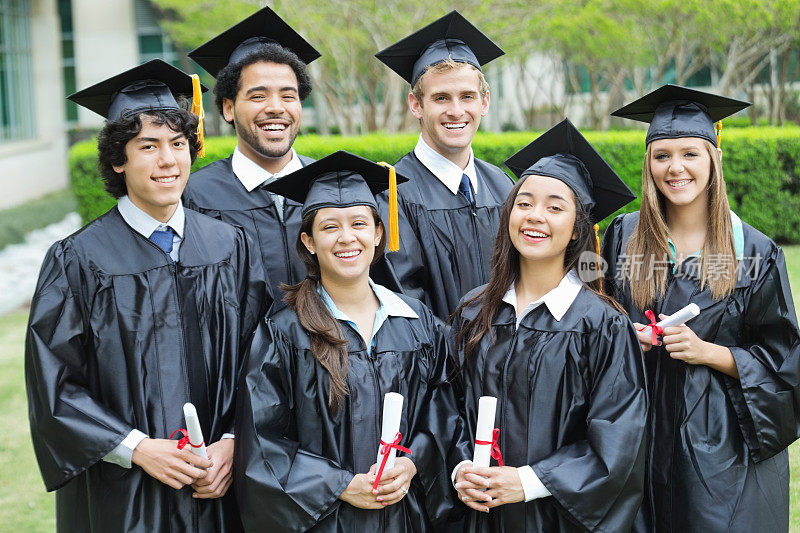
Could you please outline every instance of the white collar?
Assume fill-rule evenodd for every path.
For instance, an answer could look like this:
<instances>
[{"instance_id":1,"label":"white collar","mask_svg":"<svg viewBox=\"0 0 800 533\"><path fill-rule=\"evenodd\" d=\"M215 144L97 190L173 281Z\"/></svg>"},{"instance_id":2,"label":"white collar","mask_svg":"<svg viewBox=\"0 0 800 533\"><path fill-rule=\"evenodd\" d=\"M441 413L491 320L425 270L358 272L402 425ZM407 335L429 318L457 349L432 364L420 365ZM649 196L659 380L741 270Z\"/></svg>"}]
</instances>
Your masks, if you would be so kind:
<instances>
[{"instance_id":1,"label":"white collar","mask_svg":"<svg viewBox=\"0 0 800 533\"><path fill-rule=\"evenodd\" d=\"M274 174L265 170L242 153L237 145L233 153L231 161L232 169L234 173L248 192L252 191L263 184L300 169L303 166L294 148L291 148L292 156L291 160L281 170Z\"/></svg>"},{"instance_id":2,"label":"white collar","mask_svg":"<svg viewBox=\"0 0 800 533\"><path fill-rule=\"evenodd\" d=\"M395 293L382 285L374 284L370 278L370 284L375 294L379 301L381 306L385 308L387 316L394 316L410 318L419 318L418 314L403 300Z\"/></svg>"},{"instance_id":3,"label":"white collar","mask_svg":"<svg viewBox=\"0 0 800 533\"><path fill-rule=\"evenodd\" d=\"M184 233L185 219L185 213L181 201L179 200L175 211L170 219L165 223L158 221L135 205L126 194L119 198L117 204L118 210L124 221L136 231L148 239L159 227L170 226L177 235L182 238Z\"/></svg>"},{"instance_id":4,"label":"white collar","mask_svg":"<svg viewBox=\"0 0 800 533\"><path fill-rule=\"evenodd\" d=\"M404 301L395 293L383 286L375 283L369 278L370 286L379 302L379 310L377 314L382 314L385 316L393 316L411 318L419 318L418 314ZM347 315L337 307L320 281L317 285L319 293L323 301L336 319L351 321Z\"/></svg>"},{"instance_id":5,"label":"white collar","mask_svg":"<svg viewBox=\"0 0 800 533\"><path fill-rule=\"evenodd\" d=\"M556 321L560 321L566 313L574 301L583 285L579 278L574 270L570 270L562 279L557 286L548 292L539 299L529 304L522 313L518 315L516 323L518 327L524 317L541 304L544 303ZM517 310L517 298L514 284L513 283L503 298L503 301L513 306L516 314Z\"/></svg>"},{"instance_id":6,"label":"white collar","mask_svg":"<svg viewBox=\"0 0 800 533\"><path fill-rule=\"evenodd\" d=\"M458 193L459 186L461 182L462 175L465 174L469 177L474 193L478 195L478 182L474 162L474 156L471 147L470 152L469 161L465 169L461 169L460 167L437 152L426 143L420 134L418 142L414 149L414 153L421 163L437 177L454 195Z\"/></svg>"}]
</instances>

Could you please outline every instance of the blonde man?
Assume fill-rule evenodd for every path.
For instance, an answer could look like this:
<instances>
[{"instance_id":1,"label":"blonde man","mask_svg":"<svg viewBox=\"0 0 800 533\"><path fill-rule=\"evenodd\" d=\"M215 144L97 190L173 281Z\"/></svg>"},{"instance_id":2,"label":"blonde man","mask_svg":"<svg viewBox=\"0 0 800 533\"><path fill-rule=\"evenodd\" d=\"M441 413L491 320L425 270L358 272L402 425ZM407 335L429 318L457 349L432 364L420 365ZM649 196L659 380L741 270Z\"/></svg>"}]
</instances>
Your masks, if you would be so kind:
<instances>
[{"instance_id":1,"label":"blonde man","mask_svg":"<svg viewBox=\"0 0 800 533\"><path fill-rule=\"evenodd\" d=\"M401 250L387 256L386 273L374 273L392 278L382 282L398 285L402 292L426 302L442 320L451 314L464 294L488 281L493 244L497 233L501 208L514 182L501 169L474 157L471 145L482 118L489 110L490 94L480 66L504 54L501 49L457 12L454 11L375 55L379 59L409 82L412 89L408 96L409 110L420 121L421 133L416 147L397 162L396 171L412 179L398 188L400 214Z\"/></svg>"}]
</instances>

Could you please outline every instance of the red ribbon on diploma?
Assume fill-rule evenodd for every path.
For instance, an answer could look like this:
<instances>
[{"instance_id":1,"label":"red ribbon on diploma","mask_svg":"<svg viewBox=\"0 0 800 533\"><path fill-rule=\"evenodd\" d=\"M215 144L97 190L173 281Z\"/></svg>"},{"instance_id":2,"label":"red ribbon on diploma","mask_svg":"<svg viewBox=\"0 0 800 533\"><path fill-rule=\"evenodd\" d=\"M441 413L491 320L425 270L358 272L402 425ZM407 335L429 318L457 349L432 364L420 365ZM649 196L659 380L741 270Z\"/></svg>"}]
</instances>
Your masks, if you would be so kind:
<instances>
[{"instance_id":1,"label":"red ribbon on diploma","mask_svg":"<svg viewBox=\"0 0 800 533\"><path fill-rule=\"evenodd\" d=\"M173 432L169 438L172 439L176 433L180 432L184 436L177 442L177 448L182 450L188 443L191 447L198 448L204 445L204 441L196 445L191 443L186 429L178 429Z\"/></svg>"},{"instance_id":2,"label":"red ribbon on diploma","mask_svg":"<svg viewBox=\"0 0 800 533\"><path fill-rule=\"evenodd\" d=\"M498 427L493 430L493 436L492 441L487 441L475 440L475 445L491 445L491 457L498 461L499 466L504 466L503 460L500 448L498 444L499 435L500 431Z\"/></svg>"},{"instance_id":3,"label":"red ribbon on diploma","mask_svg":"<svg viewBox=\"0 0 800 533\"><path fill-rule=\"evenodd\" d=\"M386 443L381 439L379 443L383 445L379 452L383 457L377 473L376 478L373 484L373 490L376 490L378 486L391 449L393 448L404 452L410 455L412 454L411 450L399 445L402 436L400 432L397 432L394 442Z\"/></svg>"},{"instance_id":4,"label":"red ribbon on diploma","mask_svg":"<svg viewBox=\"0 0 800 533\"><path fill-rule=\"evenodd\" d=\"M650 324L642 327L637 331L643 331L647 327L651 327L652 339L652 345L657 345L659 335L663 335L663 329L658 325L654 314L652 310L645 311L645 316L650 320Z\"/></svg>"}]
</instances>

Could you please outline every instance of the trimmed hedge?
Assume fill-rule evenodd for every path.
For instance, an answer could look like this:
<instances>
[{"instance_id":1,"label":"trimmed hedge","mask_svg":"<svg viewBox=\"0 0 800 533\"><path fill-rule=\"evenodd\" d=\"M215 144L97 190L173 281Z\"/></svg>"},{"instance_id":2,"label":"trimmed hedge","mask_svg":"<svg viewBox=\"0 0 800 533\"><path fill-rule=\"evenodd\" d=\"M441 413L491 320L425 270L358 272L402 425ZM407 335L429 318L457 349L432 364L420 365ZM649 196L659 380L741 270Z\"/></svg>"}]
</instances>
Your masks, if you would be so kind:
<instances>
[{"instance_id":1,"label":"trimmed hedge","mask_svg":"<svg viewBox=\"0 0 800 533\"><path fill-rule=\"evenodd\" d=\"M723 162L731 207L743 219L780 243L800 243L800 127L761 127L733 128L725 127L723 134ZM299 153L317 159L339 149L351 151L372 160L395 162L416 144L417 134L382 135L370 134L356 137L307 135L298 137L295 147ZM644 130L585 132L586 137L619 174L635 193L640 192L642 160L644 153ZM73 188L83 220L89 221L103 213L115 203L105 194L98 176L94 140L72 146L69 158ZM503 168L503 161L537 136L539 132L513 132L498 134L481 132L474 138L473 147L476 156ZM195 169L229 155L235 146L235 137L207 138L206 157L195 164ZM638 198L618 212L634 211L640 207ZM600 224L603 230L612 217Z\"/></svg>"}]
</instances>

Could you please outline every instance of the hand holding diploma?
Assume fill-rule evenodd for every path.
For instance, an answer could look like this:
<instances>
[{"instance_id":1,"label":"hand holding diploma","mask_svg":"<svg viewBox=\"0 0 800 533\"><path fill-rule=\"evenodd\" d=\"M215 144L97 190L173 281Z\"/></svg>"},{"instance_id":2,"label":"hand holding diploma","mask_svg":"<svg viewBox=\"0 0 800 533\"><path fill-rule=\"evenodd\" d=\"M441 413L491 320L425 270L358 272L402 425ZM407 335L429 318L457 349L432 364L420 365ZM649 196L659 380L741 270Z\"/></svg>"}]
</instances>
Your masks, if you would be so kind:
<instances>
[{"instance_id":1,"label":"hand holding diploma","mask_svg":"<svg viewBox=\"0 0 800 533\"><path fill-rule=\"evenodd\" d=\"M645 313L651 323L647 325L633 323L637 330L640 342L642 345L642 350L646 352L654 345L658 345L658 337L663 334L664 328L678 326L696 317L700 314L700 309L696 304L691 303L672 315L666 316L660 315L661 320L657 323L653 312L649 310Z\"/></svg>"},{"instance_id":2,"label":"hand holding diploma","mask_svg":"<svg viewBox=\"0 0 800 533\"><path fill-rule=\"evenodd\" d=\"M178 449L174 440L145 438L135 447L132 457L132 463L142 468L148 475L177 490L195 482L207 476L208 470L213 467L212 461L196 455L185 448Z\"/></svg>"},{"instance_id":3,"label":"hand holding diploma","mask_svg":"<svg viewBox=\"0 0 800 533\"><path fill-rule=\"evenodd\" d=\"M194 490L193 497L201 499L214 499L224 496L232 483L232 469L234 445L234 439L230 438L226 438L211 444L207 448L207 453L210 460L213 461L213 466L207 469L207 475L203 478L198 480L192 484Z\"/></svg>"},{"instance_id":4,"label":"hand holding diploma","mask_svg":"<svg viewBox=\"0 0 800 533\"><path fill-rule=\"evenodd\" d=\"M404 399L399 393L390 392L385 395L383 411L380 442L378 446L377 463L372 466L367 474L356 474L339 498L356 507L366 509L378 509L400 501L408 492L411 480L416 473L416 467L410 459L404 457L396 460L396 449L411 454L410 450L401 446L402 436L399 431Z\"/></svg>"}]
</instances>

